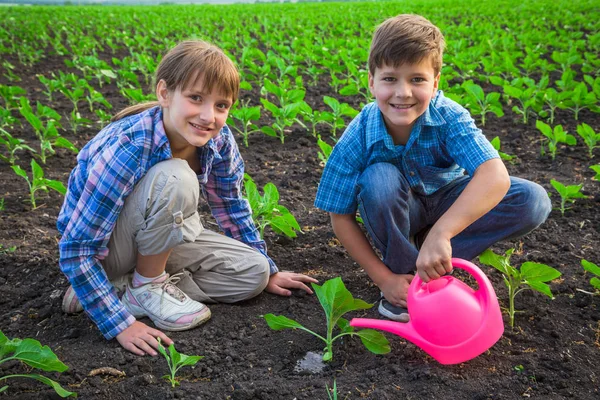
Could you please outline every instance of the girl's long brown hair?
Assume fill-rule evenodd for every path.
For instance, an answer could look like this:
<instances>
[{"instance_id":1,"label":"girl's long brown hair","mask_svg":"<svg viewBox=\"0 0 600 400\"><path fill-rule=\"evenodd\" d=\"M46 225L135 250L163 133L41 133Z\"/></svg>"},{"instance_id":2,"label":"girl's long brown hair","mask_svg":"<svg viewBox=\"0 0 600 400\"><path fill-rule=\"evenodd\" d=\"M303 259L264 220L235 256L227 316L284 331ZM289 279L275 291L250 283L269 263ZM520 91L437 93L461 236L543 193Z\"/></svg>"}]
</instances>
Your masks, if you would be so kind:
<instances>
[{"instance_id":1,"label":"girl's long brown hair","mask_svg":"<svg viewBox=\"0 0 600 400\"><path fill-rule=\"evenodd\" d=\"M168 91L172 92L178 89L184 90L196 83L198 79L202 79L203 89L210 94L215 87L220 93L232 98L233 104L237 99L239 92L240 78L236 66L219 48L204 41L191 40L181 42L169 51L163 58L157 68L155 76L155 87L159 81L164 80ZM158 105L158 101L153 101L130 106L119 112L112 118L111 122L117 121L125 117L136 114Z\"/></svg>"}]
</instances>

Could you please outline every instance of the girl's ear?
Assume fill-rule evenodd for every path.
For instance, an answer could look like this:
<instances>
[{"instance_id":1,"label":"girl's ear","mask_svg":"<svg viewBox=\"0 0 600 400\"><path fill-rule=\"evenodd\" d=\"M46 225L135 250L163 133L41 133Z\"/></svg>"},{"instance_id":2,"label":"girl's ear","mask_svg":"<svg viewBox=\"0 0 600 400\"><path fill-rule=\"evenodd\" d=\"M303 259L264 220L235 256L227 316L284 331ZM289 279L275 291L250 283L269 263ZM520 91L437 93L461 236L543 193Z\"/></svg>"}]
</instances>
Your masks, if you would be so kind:
<instances>
[{"instance_id":1,"label":"girl's ear","mask_svg":"<svg viewBox=\"0 0 600 400\"><path fill-rule=\"evenodd\" d=\"M161 79L157 84L156 91L158 101L160 105L160 106L164 108L169 106L170 100L170 94L169 92L165 81Z\"/></svg>"}]
</instances>

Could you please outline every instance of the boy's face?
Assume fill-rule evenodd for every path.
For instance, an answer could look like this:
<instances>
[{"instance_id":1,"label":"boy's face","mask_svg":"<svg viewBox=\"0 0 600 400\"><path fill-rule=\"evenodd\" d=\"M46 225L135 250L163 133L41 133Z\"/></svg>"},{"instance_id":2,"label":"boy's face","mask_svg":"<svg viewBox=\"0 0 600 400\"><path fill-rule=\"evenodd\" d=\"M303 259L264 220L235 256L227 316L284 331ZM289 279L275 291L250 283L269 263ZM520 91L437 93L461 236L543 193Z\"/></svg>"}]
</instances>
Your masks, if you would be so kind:
<instances>
[{"instance_id":1,"label":"boy's face","mask_svg":"<svg viewBox=\"0 0 600 400\"><path fill-rule=\"evenodd\" d=\"M431 100L437 91L440 74L436 76L430 59L426 59L416 64L404 64L396 68L385 65L380 68L376 68L374 75L369 74L369 87L382 113L388 132L393 138L404 142L408 137L415 122L427 109Z\"/></svg>"},{"instance_id":2,"label":"boy's face","mask_svg":"<svg viewBox=\"0 0 600 400\"><path fill-rule=\"evenodd\" d=\"M163 123L172 148L183 148L191 146L198 147L204 146L210 139L217 136L225 123L233 100L215 90L208 94L204 89L200 78L196 83L188 88L168 91L163 80L158 83L157 92L159 102L163 109Z\"/></svg>"}]
</instances>

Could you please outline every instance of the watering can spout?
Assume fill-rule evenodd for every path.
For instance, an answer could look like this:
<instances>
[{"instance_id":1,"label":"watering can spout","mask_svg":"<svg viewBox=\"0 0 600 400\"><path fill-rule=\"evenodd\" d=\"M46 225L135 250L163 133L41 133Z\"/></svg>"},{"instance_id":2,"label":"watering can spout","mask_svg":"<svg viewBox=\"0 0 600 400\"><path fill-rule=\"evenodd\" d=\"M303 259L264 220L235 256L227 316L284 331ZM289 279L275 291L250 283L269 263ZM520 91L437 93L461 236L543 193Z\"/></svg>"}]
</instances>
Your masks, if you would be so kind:
<instances>
[{"instance_id":1,"label":"watering can spout","mask_svg":"<svg viewBox=\"0 0 600 400\"><path fill-rule=\"evenodd\" d=\"M400 336L418 345L420 345L426 342L415 330L413 326L410 322L397 322L389 320L360 318L353 318L350 323L350 326L358 328L365 328L381 330Z\"/></svg>"}]
</instances>

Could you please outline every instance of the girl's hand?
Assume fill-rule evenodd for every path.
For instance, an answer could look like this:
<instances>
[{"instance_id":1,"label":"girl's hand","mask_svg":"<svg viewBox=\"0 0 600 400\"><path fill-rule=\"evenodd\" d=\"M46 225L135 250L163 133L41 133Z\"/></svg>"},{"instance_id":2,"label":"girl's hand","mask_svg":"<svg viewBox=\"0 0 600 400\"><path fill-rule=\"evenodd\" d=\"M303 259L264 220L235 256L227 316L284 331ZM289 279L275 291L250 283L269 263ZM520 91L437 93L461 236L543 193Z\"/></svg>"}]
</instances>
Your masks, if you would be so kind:
<instances>
[{"instance_id":1,"label":"girl's hand","mask_svg":"<svg viewBox=\"0 0 600 400\"><path fill-rule=\"evenodd\" d=\"M451 262L452 254L452 247L449 239L441 235L435 234L432 229L426 239L419 253L416 263L417 272L420 278L425 282L436 279L452 271L453 267Z\"/></svg>"},{"instance_id":2,"label":"girl's hand","mask_svg":"<svg viewBox=\"0 0 600 400\"><path fill-rule=\"evenodd\" d=\"M304 283L319 283L316 279L302 274L290 272L278 272L270 276L269 281L265 290L271 293L283 296L291 296L291 291L286 289L301 289L310 294L314 292Z\"/></svg>"},{"instance_id":3,"label":"girl's hand","mask_svg":"<svg viewBox=\"0 0 600 400\"><path fill-rule=\"evenodd\" d=\"M157 337L159 337L166 347L174 342L162 332L156 329L150 327L139 321L135 321L133 324L116 336L116 338L123 348L137 355L142 356L146 354L153 356L157 355L156 349L158 349L158 344Z\"/></svg>"}]
</instances>

